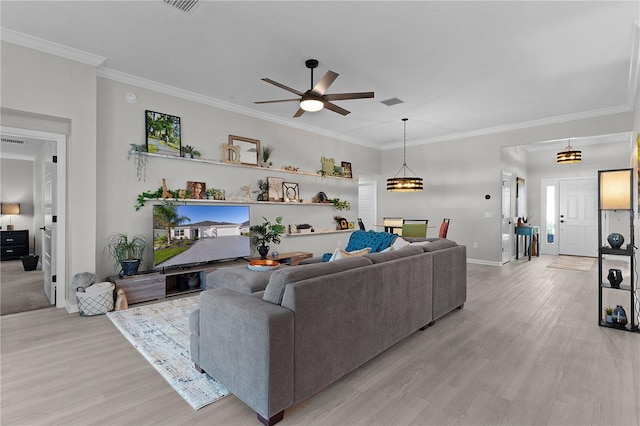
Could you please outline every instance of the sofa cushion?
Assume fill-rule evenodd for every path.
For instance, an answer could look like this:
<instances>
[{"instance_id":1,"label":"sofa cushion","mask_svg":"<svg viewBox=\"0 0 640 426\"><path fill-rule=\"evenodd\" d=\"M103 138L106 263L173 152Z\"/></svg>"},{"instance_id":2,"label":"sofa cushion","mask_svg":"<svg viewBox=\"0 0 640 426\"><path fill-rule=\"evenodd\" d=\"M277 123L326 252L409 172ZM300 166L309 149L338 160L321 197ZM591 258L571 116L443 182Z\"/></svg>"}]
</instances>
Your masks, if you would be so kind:
<instances>
[{"instance_id":1,"label":"sofa cushion","mask_svg":"<svg viewBox=\"0 0 640 426\"><path fill-rule=\"evenodd\" d=\"M352 233L345 251L353 251L362 249L367 247L371 247L371 253L379 252L389 247L397 235L385 232L365 231L358 230Z\"/></svg>"},{"instance_id":2,"label":"sofa cushion","mask_svg":"<svg viewBox=\"0 0 640 426\"><path fill-rule=\"evenodd\" d=\"M445 239L438 239L434 241L429 242L431 243L424 246L423 247L425 252L431 252L444 249L458 246L457 243L451 240Z\"/></svg>"},{"instance_id":3,"label":"sofa cushion","mask_svg":"<svg viewBox=\"0 0 640 426\"><path fill-rule=\"evenodd\" d=\"M284 268L277 270L272 274L264 293L263 300L280 305L282 301L282 297L285 289L288 284L307 279L318 277L373 264L372 261L364 257L349 257L351 258L342 259L331 262L327 262L305 265L301 265Z\"/></svg>"},{"instance_id":4,"label":"sofa cushion","mask_svg":"<svg viewBox=\"0 0 640 426\"><path fill-rule=\"evenodd\" d=\"M416 247L408 246L398 250L392 250L388 252L384 252L367 254L366 257L372 261L375 265L376 264L409 256L423 254L424 252L421 247Z\"/></svg>"},{"instance_id":5,"label":"sofa cushion","mask_svg":"<svg viewBox=\"0 0 640 426\"><path fill-rule=\"evenodd\" d=\"M226 267L220 268L206 275L206 289L223 288L228 288L242 293L249 294L261 291L265 289L273 271L257 271L249 270L246 264L240 266Z\"/></svg>"},{"instance_id":6,"label":"sofa cushion","mask_svg":"<svg viewBox=\"0 0 640 426\"><path fill-rule=\"evenodd\" d=\"M337 248L334 252L332 256L329 261L333 261L346 258L351 257L363 256L371 252L371 248L368 247L363 249L350 252L343 250Z\"/></svg>"}]
</instances>

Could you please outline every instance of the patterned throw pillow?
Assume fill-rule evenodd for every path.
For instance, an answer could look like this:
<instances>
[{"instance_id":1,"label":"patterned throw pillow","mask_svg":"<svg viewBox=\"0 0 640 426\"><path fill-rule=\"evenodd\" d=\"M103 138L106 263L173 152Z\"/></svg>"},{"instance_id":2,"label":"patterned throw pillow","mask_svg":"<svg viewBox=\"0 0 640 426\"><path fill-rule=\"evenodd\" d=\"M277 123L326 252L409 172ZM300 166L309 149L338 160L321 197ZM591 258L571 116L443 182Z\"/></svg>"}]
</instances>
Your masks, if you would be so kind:
<instances>
[{"instance_id":1,"label":"patterned throw pillow","mask_svg":"<svg viewBox=\"0 0 640 426\"><path fill-rule=\"evenodd\" d=\"M363 256L367 254L372 250L368 247L363 249L355 251L348 252L340 249L335 250L333 255L329 261L337 260L346 258L351 257Z\"/></svg>"}]
</instances>

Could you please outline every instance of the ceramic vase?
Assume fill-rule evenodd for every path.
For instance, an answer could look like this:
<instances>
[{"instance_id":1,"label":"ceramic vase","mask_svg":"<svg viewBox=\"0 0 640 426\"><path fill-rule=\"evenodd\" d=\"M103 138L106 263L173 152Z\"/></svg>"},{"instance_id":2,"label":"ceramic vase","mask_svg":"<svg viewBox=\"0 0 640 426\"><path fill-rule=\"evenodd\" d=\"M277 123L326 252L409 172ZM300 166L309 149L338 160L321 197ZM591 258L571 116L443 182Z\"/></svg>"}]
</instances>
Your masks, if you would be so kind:
<instances>
[{"instance_id":1,"label":"ceramic vase","mask_svg":"<svg viewBox=\"0 0 640 426\"><path fill-rule=\"evenodd\" d=\"M612 248L617 249L621 248L621 247L624 242L624 238L621 234L617 233L611 233L607 238L607 240Z\"/></svg>"},{"instance_id":2,"label":"ceramic vase","mask_svg":"<svg viewBox=\"0 0 640 426\"><path fill-rule=\"evenodd\" d=\"M263 242L263 244L257 247L257 250L260 255L261 255L261 259L266 259L268 253L270 248L266 245Z\"/></svg>"}]
</instances>

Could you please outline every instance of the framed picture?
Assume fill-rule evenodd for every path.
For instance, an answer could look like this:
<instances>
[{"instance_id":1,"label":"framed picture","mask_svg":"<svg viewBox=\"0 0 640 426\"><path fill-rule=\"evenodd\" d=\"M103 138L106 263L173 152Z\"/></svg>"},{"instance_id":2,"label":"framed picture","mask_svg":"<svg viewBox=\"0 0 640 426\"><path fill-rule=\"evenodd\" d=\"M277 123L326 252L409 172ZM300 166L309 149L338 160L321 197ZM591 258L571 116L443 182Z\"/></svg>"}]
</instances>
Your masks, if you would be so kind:
<instances>
[{"instance_id":1,"label":"framed picture","mask_svg":"<svg viewBox=\"0 0 640 426\"><path fill-rule=\"evenodd\" d=\"M228 139L229 145L240 147L238 153L240 164L255 166L259 166L260 150L260 142L259 140L242 137L233 135L229 135Z\"/></svg>"},{"instance_id":2,"label":"framed picture","mask_svg":"<svg viewBox=\"0 0 640 426\"><path fill-rule=\"evenodd\" d=\"M145 113L146 136L147 152L181 157L181 128L180 117L174 116L167 114L146 110Z\"/></svg>"},{"instance_id":3,"label":"framed picture","mask_svg":"<svg viewBox=\"0 0 640 426\"><path fill-rule=\"evenodd\" d=\"M343 171L344 177L350 178L354 177L352 175L351 163L349 162L342 161L341 164L342 169L343 167Z\"/></svg>"},{"instance_id":4,"label":"framed picture","mask_svg":"<svg viewBox=\"0 0 640 426\"><path fill-rule=\"evenodd\" d=\"M344 230L348 229L348 222L345 218L341 218L340 221L340 229L343 230Z\"/></svg>"},{"instance_id":5,"label":"framed picture","mask_svg":"<svg viewBox=\"0 0 640 426\"><path fill-rule=\"evenodd\" d=\"M267 177L268 189L268 197L269 201L283 201L283 187L284 179L275 177Z\"/></svg>"},{"instance_id":6,"label":"framed picture","mask_svg":"<svg viewBox=\"0 0 640 426\"><path fill-rule=\"evenodd\" d=\"M190 196L191 199L206 199L206 186L204 182L187 181L187 188L191 195Z\"/></svg>"},{"instance_id":7,"label":"framed picture","mask_svg":"<svg viewBox=\"0 0 640 426\"><path fill-rule=\"evenodd\" d=\"M298 183L283 182L283 194L285 202L299 202L299 187Z\"/></svg>"}]
</instances>

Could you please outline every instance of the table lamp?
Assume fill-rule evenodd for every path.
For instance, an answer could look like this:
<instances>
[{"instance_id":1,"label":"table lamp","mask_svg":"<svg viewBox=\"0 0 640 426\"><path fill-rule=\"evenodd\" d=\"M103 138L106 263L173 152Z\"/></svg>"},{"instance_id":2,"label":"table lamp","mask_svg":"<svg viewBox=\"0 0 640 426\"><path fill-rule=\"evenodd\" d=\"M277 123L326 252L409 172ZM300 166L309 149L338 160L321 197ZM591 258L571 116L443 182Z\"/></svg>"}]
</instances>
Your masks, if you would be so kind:
<instances>
[{"instance_id":1,"label":"table lamp","mask_svg":"<svg viewBox=\"0 0 640 426\"><path fill-rule=\"evenodd\" d=\"M0 212L4 215L9 215L9 220L10 222L8 226L7 224L7 230L14 230L14 226L15 225L11 224L11 219L12 215L19 215L20 213L20 204L18 203L1 203Z\"/></svg>"}]
</instances>

